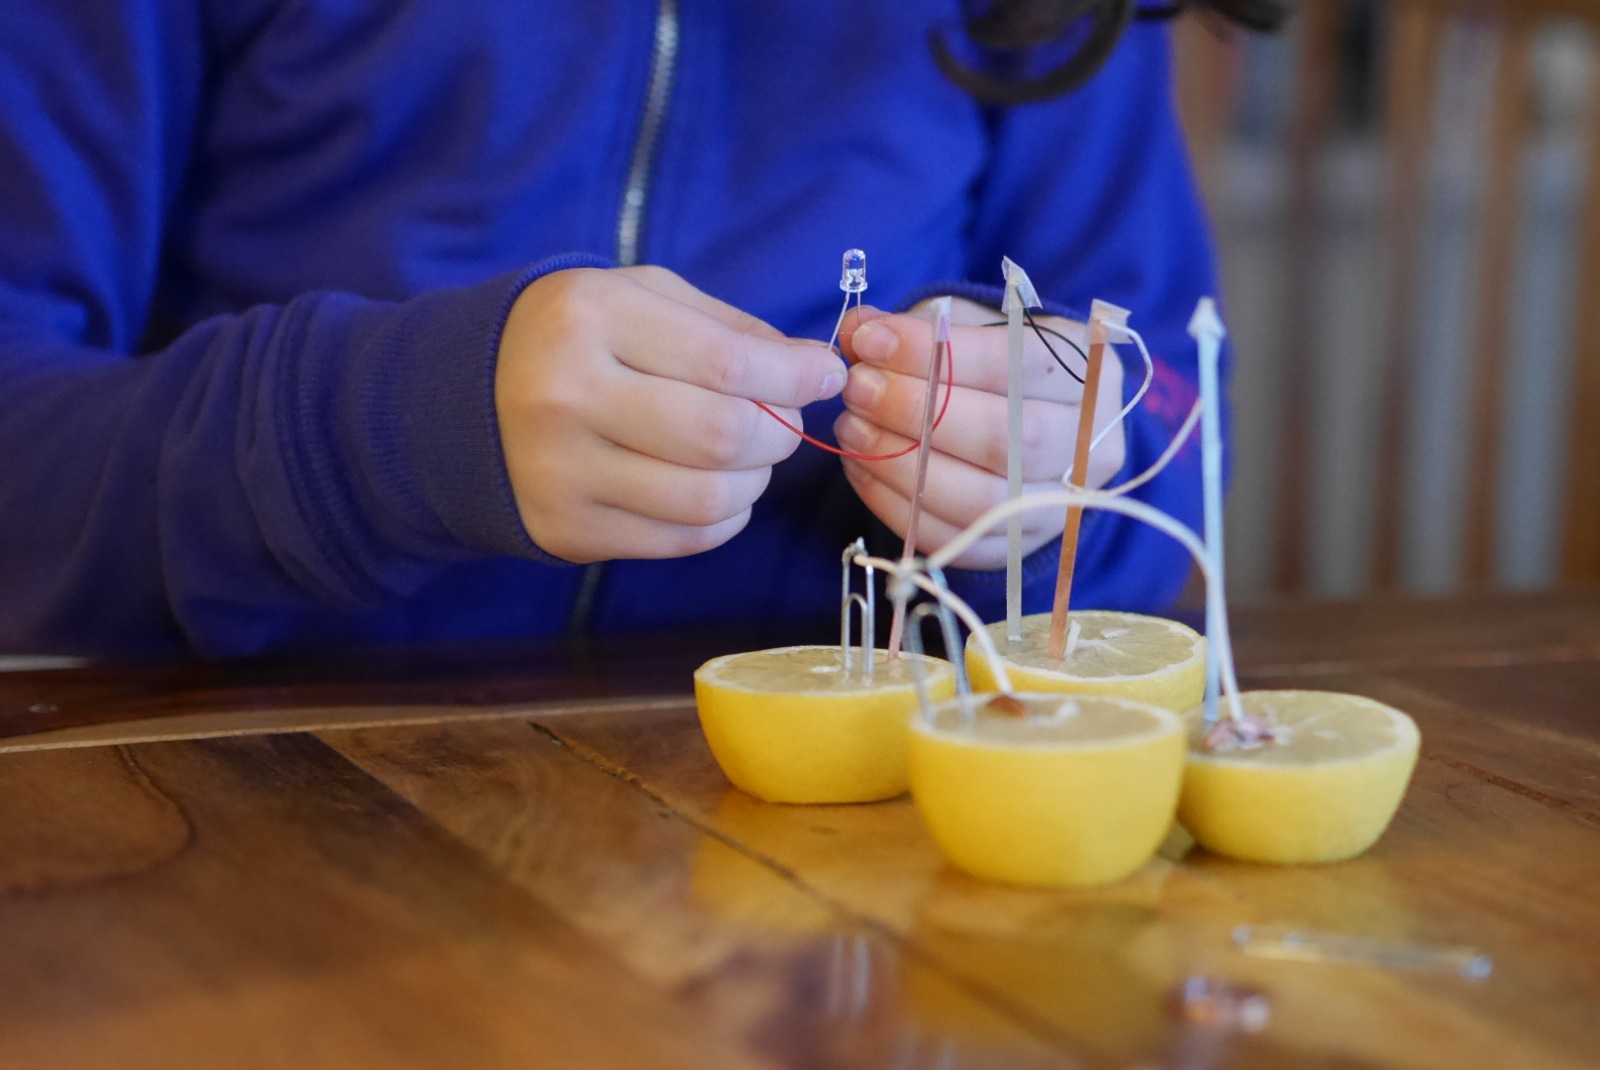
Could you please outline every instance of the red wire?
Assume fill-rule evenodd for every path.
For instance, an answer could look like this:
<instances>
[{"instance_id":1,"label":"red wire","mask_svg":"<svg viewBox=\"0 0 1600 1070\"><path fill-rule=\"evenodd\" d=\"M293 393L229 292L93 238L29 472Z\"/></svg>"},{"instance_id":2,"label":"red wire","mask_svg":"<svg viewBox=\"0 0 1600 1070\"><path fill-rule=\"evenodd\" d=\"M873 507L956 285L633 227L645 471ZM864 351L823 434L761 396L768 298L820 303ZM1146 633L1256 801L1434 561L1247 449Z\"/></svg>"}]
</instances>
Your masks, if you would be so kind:
<instances>
[{"instance_id":1,"label":"red wire","mask_svg":"<svg viewBox=\"0 0 1600 1070\"><path fill-rule=\"evenodd\" d=\"M757 406L785 427L799 436L802 440L827 452L846 458L861 461L883 461L895 459L908 455L920 447L920 440L894 453L879 455L864 454L846 450L819 440L793 425L765 404L757 401ZM940 425L948 408L953 390L953 347L951 343L945 342L945 358L946 370L944 398L933 424L934 430Z\"/></svg>"}]
</instances>

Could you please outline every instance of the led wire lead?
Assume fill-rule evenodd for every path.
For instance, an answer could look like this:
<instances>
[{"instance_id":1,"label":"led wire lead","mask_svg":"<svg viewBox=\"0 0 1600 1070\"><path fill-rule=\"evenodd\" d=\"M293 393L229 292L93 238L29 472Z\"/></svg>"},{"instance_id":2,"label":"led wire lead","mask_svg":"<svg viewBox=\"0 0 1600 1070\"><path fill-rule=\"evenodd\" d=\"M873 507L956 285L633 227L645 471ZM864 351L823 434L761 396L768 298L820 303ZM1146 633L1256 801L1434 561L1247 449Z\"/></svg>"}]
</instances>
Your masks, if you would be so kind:
<instances>
[{"instance_id":1,"label":"led wire lead","mask_svg":"<svg viewBox=\"0 0 1600 1070\"><path fill-rule=\"evenodd\" d=\"M844 320L854 299L856 309L860 309L862 302L861 294L868 288L866 273L866 253L862 250L853 248L846 251L842 256L840 288L845 292L844 300L829 341L829 347L834 348L838 341Z\"/></svg>"},{"instance_id":2,"label":"led wire lead","mask_svg":"<svg viewBox=\"0 0 1600 1070\"><path fill-rule=\"evenodd\" d=\"M908 582L946 604L976 638L1002 693L1010 694L1013 688L1009 675L1000 659L1000 654L979 615L964 600L928 576L928 566L921 559L908 565L882 558L870 556L863 553L856 556L853 561L860 567L886 571L895 581ZM958 660L952 655L952 664Z\"/></svg>"},{"instance_id":3,"label":"led wire lead","mask_svg":"<svg viewBox=\"0 0 1600 1070\"><path fill-rule=\"evenodd\" d=\"M844 253L840 286L845 292L844 302L829 341L829 348L836 348L842 325L854 299L856 309L861 307L861 294L867 287L865 272L866 254L857 248ZM753 401L757 407L807 443L837 456L865 462L887 461L897 459L918 450L923 443L919 440L896 452L878 455L858 453L821 441L785 419L770 407L760 401ZM932 423L935 429L943 422L954 390L953 349L947 337L943 343L946 375L944 398ZM931 406L932 391L928 399Z\"/></svg>"},{"instance_id":4,"label":"led wire lead","mask_svg":"<svg viewBox=\"0 0 1600 1070\"><path fill-rule=\"evenodd\" d=\"M852 666L850 636L851 609L859 606L861 627L860 651L862 660L861 673L863 680L873 680L875 665L875 630L876 608L874 569L871 564L860 564L865 572L865 594L852 592L852 567L865 559L865 539L859 538L842 553L842 566L840 628L840 653L843 676L848 679Z\"/></svg>"},{"instance_id":5,"label":"led wire lead","mask_svg":"<svg viewBox=\"0 0 1600 1070\"><path fill-rule=\"evenodd\" d=\"M1493 970L1492 957L1469 947L1400 942L1365 936L1276 927L1241 925L1232 930L1233 943L1242 953L1257 957L1301 961L1364 965L1395 969L1451 972L1472 980L1486 979Z\"/></svg>"}]
</instances>

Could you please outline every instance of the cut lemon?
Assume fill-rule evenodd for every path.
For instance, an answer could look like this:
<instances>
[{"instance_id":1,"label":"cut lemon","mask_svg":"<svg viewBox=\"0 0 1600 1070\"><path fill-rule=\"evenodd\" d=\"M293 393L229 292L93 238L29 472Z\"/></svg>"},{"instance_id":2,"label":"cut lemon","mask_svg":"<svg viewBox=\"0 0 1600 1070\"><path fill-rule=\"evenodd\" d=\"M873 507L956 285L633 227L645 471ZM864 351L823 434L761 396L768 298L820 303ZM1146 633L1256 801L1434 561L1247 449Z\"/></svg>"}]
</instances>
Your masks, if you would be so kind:
<instances>
[{"instance_id":1,"label":"cut lemon","mask_svg":"<svg viewBox=\"0 0 1600 1070\"><path fill-rule=\"evenodd\" d=\"M937 844L953 865L981 878L1020 884L1062 886L1107 883L1130 874L1153 856L1172 824L1183 772L1183 729L1178 716L1160 707L1115 697L1021 694L996 703L994 695L973 697L974 717L964 716L959 700L938 705L931 716L915 718L911 734L911 789L915 803Z\"/></svg>"},{"instance_id":2,"label":"cut lemon","mask_svg":"<svg viewBox=\"0 0 1600 1070\"><path fill-rule=\"evenodd\" d=\"M1023 617L1021 639L1008 640L1004 621L989 625L987 629L1003 659L1015 690L1117 695L1180 712L1201 701L1204 686L1205 640L1199 633L1173 620L1131 613L1085 610L1070 612L1069 623L1078 627L1065 659L1049 658L1049 613ZM975 691L999 690L980 645L969 636L965 658Z\"/></svg>"},{"instance_id":3,"label":"cut lemon","mask_svg":"<svg viewBox=\"0 0 1600 1070\"><path fill-rule=\"evenodd\" d=\"M907 788L907 724L918 703L911 664L919 660L926 672L929 695L938 702L954 693L954 673L947 661L905 653L890 661L883 651L875 651L873 678L865 679L858 653L848 674L844 669L839 646L800 646L728 655L706 662L695 674L695 691L701 726L715 758L730 781L745 792L774 803L843 803L876 801L902 794Z\"/></svg>"},{"instance_id":4,"label":"cut lemon","mask_svg":"<svg viewBox=\"0 0 1600 1070\"><path fill-rule=\"evenodd\" d=\"M1410 717L1388 706L1360 696L1319 691L1255 691L1239 695L1245 714L1270 726L1275 741L1253 749L1205 750L1203 713L1199 707L1185 713L1189 755L1178 818L1201 845L1215 853L1244 860L1279 863L1332 862L1354 857L1369 848L1387 827L1400 803L1418 756L1421 735Z\"/></svg>"}]
</instances>

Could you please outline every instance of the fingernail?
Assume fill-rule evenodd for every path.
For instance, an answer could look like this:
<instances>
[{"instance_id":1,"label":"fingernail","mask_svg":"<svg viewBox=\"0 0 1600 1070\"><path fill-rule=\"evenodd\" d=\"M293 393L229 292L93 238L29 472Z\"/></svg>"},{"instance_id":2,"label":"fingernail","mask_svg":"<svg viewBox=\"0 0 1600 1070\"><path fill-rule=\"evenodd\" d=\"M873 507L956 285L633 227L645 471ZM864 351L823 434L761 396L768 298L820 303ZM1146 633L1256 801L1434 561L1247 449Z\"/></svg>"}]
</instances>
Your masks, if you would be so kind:
<instances>
[{"instance_id":1,"label":"fingernail","mask_svg":"<svg viewBox=\"0 0 1600 1070\"><path fill-rule=\"evenodd\" d=\"M835 428L836 437L842 446L855 450L865 450L871 446L876 437L876 433L871 425L853 414L845 413L836 421Z\"/></svg>"},{"instance_id":2,"label":"fingernail","mask_svg":"<svg viewBox=\"0 0 1600 1070\"><path fill-rule=\"evenodd\" d=\"M868 367L858 365L851 369L848 381L843 390L845 403L858 410L870 411L876 406L886 387L886 380L883 373Z\"/></svg>"},{"instance_id":3,"label":"fingernail","mask_svg":"<svg viewBox=\"0 0 1600 1070\"><path fill-rule=\"evenodd\" d=\"M844 389L847 381L847 373L842 365L840 368L829 373L823 381L817 400L825 400L835 397Z\"/></svg>"},{"instance_id":4,"label":"fingernail","mask_svg":"<svg viewBox=\"0 0 1600 1070\"><path fill-rule=\"evenodd\" d=\"M899 336L891 329L875 321L869 321L857 328L852 337L852 348L859 359L882 363L891 359L900 345Z\"/></svg>"}]
</instances>

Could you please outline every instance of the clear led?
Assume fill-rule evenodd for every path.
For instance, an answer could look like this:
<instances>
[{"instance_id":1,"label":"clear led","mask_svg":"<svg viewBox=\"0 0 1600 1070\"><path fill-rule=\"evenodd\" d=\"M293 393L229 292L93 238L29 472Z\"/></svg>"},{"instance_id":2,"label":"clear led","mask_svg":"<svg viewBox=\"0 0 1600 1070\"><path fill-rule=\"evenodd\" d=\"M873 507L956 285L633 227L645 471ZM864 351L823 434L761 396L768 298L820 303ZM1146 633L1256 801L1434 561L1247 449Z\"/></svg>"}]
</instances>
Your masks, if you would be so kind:
<instances>
[{"instance_id":1,"label":"clear led","mask_svg":"<svg viewBox=\"0 0 1600 1070\"><path fill-rule=\"evenodd\" d=\"M843 254L840 288L848 294L859 294L867 290L866 265L866 253L860 249L849 249Z\"/></svg>"}]
</instances>

